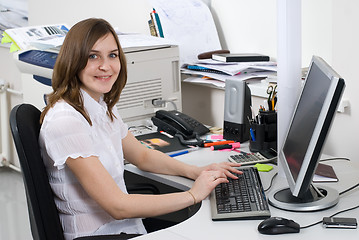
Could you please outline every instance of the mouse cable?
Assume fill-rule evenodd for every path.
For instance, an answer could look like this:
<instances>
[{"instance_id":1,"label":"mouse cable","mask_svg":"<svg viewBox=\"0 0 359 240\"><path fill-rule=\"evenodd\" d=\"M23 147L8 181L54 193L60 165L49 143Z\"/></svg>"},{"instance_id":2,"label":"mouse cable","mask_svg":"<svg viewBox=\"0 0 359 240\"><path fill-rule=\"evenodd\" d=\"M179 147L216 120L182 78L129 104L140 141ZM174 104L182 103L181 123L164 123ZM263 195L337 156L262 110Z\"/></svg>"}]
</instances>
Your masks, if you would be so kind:
<instances>
[{"instance_id":1,"label":"mouse cable","mask_svg":"<svg viewBox=\"0 0 359 240\"><path fill-rule=\"evenodd\" d=\"M359 208L359 205L346 209L342 210L333 214L330 216L328 217L331 218L341 213L342 213L353 210L357 208ZM307 228L314 226L323 222L323 220L321 220L312 224L310 224L306 226L300 227L300 229L304 229Z\"/></svg>"}]
</instances>

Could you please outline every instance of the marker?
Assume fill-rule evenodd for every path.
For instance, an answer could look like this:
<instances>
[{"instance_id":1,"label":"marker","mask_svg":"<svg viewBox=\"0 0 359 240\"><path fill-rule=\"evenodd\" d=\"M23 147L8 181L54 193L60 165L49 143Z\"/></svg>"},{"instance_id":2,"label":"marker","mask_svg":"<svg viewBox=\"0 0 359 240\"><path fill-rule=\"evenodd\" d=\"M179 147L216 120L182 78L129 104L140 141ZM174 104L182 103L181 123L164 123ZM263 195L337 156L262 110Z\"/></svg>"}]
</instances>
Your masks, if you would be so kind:
<instances>
[{"instance_id":1,"label":"marker","mask_svg":"<svg viewBox=\"0 0 359 240\"><path fill-rule=\"evenodd\" d=\"M238 148L240 147L240 143L239 142L235 142L235 143L220 145L212 146L210 147L212 151L215 150L221 150L226 149L235 150L233 149Z\"/></svg>"},{"instance_id":2,"label":"marker","mask_svg":"<svg viewBox=\"0 0 359 240\"><path fill-rule=\"evenodd\" d=\"M208 143L204 143L204 147L208 147L218 145L223 145L233 143L235 142L231 140L229 141L220 141Z\"/></svg>"}]
</instances>

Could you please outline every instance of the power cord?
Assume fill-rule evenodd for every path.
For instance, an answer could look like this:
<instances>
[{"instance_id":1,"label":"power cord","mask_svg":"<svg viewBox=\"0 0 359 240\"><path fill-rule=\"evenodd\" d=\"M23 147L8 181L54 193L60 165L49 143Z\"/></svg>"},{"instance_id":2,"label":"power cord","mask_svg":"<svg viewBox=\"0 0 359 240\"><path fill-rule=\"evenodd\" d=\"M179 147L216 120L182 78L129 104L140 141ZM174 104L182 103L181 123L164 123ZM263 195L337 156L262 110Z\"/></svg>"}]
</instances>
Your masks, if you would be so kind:
<instances>
[{"instance_id":1,"label":"power cord","mask_svg":"<svg viewBox=\"0 0 359 240\"><path fill-rule=\"evenodd\" d=\"M173 106L174 110L178 111L177 110L177 106L175 102L176 101L171 100L155 99L153 99L152 102L153 105L156 106L161 106L167 103L171 103Z\"/></svg>"}]
</instances>

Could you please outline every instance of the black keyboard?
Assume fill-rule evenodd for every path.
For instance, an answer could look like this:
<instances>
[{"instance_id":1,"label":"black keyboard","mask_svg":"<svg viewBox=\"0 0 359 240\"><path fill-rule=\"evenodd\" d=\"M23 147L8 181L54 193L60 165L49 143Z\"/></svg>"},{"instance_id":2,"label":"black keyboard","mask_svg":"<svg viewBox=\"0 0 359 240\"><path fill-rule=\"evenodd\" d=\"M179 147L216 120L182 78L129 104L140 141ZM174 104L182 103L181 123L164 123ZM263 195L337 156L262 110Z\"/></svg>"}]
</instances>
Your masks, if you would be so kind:
<instances>
[{"instance_id":1,"label":"black keyboard","mask_svg":"<svg viewBox=\"0 0 359 240\"><path fill-rule=\"evenodd\" d=\"M210 196L212 220L224 220L247 219L265 219L271 216L266 196L265 195L257 168L253 167L240 169L244 173L236 176L240 177L237 179L228 178L229 182L220 184L214 189Z\"/></svg>"}]
</instances>

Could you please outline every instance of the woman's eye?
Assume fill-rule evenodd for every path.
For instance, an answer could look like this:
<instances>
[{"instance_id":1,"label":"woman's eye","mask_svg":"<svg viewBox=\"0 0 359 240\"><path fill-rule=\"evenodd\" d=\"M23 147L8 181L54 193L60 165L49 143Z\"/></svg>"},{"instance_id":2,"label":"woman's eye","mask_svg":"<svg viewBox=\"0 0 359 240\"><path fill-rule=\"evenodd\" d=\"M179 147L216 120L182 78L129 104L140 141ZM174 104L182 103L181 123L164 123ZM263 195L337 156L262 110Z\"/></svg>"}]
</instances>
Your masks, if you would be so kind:
<instances>
[{"instance_id":1,"label":"woman's eye","mask_svg":"<svg viewBox=\"0 0 359 240\"><path fill-rule=\"evenodd\" d=\"M117 58L119 56L115 53L111 53L110 56L112 58Z\"/></svg>"},{"instance_id":2,"label":"woman's eye","mask_svg":"<svg viewBox=\"0 0 359 240\"><path fill-rule=\"evenodd\" d=\"M89 57L89 59L96 59L97 57L97 55L95 54L90 54Z\"/></svg>"}]
</instances>

